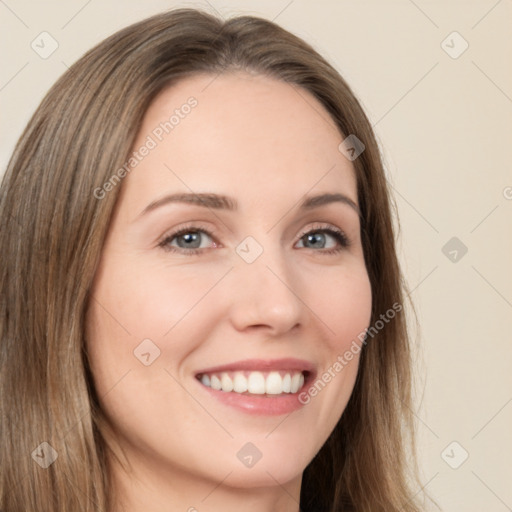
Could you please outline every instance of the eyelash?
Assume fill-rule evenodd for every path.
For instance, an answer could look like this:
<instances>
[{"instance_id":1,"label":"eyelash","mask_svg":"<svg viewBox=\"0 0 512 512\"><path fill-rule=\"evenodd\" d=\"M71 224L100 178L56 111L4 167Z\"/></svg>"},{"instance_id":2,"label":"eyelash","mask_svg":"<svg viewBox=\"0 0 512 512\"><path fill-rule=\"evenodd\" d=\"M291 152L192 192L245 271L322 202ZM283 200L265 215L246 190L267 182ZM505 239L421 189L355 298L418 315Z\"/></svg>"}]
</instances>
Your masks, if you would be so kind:
<instances>
[{"instance_id":1,"label":"eyelash","mask_svg":"<svg viewBox=\"0 0 512 512\"><path fill-rule=\"evenodd\" d=\"M188 225L168 235L157 245L165 251L191 255L199 254L207 249L203 248L197 248L187 249L170 246L170 243L176 238L184 234L191 233L203 233L214 239L213 233L196 225ZM337 240L340 247L328 249L321 249L317 251L327 255L334 255L346 249L352 244L344 232L332 226L327 227L323 226L321 227L315 227L302 232L299 238L300 242L306 235L316 233L327 233Z\"/></svg>"}]
</instances>

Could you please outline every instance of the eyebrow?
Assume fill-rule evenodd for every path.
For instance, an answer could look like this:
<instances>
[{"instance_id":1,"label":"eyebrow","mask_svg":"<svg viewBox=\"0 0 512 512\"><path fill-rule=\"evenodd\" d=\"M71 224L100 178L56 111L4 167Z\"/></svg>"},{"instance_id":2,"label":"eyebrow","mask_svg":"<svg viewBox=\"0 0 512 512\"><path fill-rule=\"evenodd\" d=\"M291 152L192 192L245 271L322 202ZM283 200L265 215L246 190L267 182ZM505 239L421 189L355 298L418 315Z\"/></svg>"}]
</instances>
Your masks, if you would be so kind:
<instances>
[{"instance_id":1,"label":"eyebrow","mask_svg":"<svg viewBox=\"0 0 512 512\"><path fill-rule=\"evenodd\" d=\"M163 197L150 203L143 210L138 217L140 217L156 209L168 204L177 203L188 204L217 210L238 211L238 204L236 200L227 196L211 193L175 193ZM325 205L333 203L341 203L349 206L356 211L359 217L361 214L358 206L352 199L345 195L340 193L326 193L307 197L299 205L299 210L310 210Z\"/></svg>"}]
</instances>

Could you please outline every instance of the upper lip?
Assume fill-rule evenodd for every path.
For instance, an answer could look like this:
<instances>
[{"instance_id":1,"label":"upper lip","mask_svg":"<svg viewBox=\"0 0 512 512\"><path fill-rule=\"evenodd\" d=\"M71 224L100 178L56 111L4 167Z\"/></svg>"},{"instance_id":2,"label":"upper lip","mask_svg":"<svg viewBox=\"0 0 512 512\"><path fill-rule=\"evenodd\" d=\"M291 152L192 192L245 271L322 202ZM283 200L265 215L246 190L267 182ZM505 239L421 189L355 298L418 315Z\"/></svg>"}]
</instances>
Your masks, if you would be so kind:
<instances>
[{"instance_id":1,"label":"upper lip","mask_svg":"<svg viewBox=\"0 0 512 512\"><path fill-rule=\"evenodd\" d=\"M205 368L195 373L198 375L208 373L218 373L224 371L235 371L239 370L254 371L292 370L306 372L313 375L315 372L315 365L306 360L294 358L282 358L280 359L267 360L263 359L247 359L213 367Z\"/></svg>"}]
</instances>

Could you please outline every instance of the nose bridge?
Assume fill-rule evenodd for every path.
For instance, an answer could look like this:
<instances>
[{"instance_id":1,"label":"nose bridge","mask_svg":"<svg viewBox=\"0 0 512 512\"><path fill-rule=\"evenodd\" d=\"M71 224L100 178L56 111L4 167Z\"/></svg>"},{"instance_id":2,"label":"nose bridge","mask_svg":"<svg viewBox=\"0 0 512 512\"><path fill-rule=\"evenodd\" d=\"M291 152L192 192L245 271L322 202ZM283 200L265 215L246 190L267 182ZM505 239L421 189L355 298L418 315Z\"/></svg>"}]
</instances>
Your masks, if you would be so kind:
<instances>
[{"instance_id":1,"label":"nose bridge","mask_svg":"<svg viewBox=\"0 0 512 512\"><path fill-rule=\"evenodd\" d=\"M235 283L235 300L233 306L233 320L240 329L252 325L265 325L276 331L284 332L302 321L301 317L303 304L297 294L296 288L298 284L293 271L293 263L280 244L267 234L261 244L253 237L248 237L242 241L236 249L238 256L233 278Z\"/></svg>"}]
</instances>

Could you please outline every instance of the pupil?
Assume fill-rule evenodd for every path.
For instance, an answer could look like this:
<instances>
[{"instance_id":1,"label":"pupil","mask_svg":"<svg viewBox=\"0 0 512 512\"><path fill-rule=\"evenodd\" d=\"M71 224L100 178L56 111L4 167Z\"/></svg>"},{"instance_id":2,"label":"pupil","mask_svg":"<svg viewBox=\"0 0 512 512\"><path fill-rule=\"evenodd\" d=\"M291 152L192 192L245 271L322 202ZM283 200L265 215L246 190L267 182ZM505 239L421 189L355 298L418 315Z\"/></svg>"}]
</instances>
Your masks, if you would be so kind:
<instances>
[{"instance_id":1,"label":"pupil","mask_svg":"<svg viewBox=\"0 0 512 512\"><path fill-rule=\"evenodd\" d=\"M308 236L308 241L312 242L314 244L315 242L322 241L321 237L323 237L323 235L321 234L311 234L309 235Z\"/></svg>"},{"instance_id":2,"label":"pupil","mask_svg":"<svg viewBox=\"0 0 512 512\"><path fill-rule=\"evenodd\" d=\"M199 239L198 233L196 232L193 233L191 233L183 235L182 235L181 239L182 237L186 243L185 245L187 245L190 247L192 244L188 242L197 242ZM195 245L194 248L197 248Z\"/></svg>"}]
</instances>

